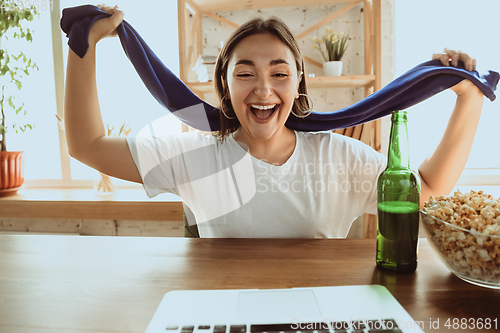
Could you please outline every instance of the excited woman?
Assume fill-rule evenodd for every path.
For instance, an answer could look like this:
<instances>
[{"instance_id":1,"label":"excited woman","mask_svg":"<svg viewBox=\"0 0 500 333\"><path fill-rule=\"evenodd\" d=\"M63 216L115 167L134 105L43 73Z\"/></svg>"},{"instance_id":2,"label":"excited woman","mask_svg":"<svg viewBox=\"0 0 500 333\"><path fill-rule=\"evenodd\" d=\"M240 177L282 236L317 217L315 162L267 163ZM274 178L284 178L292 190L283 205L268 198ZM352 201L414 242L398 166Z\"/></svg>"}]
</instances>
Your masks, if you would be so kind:
<instances>
[{"instance_id":1,"label":"excited woman","mask_svg":"<svg viewBox=\"0 0 500 333\"><path fill-rule=\"evenodd\" d=\"M291 130L284 125L291 113L305 118L312 107L304 79L304 65L298 44L285 24L277 18L251 20L242 25L230 36L218 57L214 78L220 105L221 130L217 133L203 134L197 131L180 134L165 133L153 125L135 138L106 137L98 103L95 73L95 47L100 38L117 35L115 29L123 19L123 13L115 7L100 7L113 16L96 21L89 34L89 49L82 59L69 50L64 110L67 140L71 156L108 175L144 184L149 197L168 191L177 194L194 214L191 223L195 220L201 237L346 237L352 222L362 213L376 213L377 197L376 181L386 164L386 158L359 141L327 131L306 133ZM437 149L419 168L422 204L431 195L449 194L458 179L467 160L480 116L483 94L470 81L464 80L451 88L457 95L457 102L444 135ZM475 69L475 60L466 54L445 49L444 53L432 55L434 59L457 66L460 59L470 71Z\"/></svg>"}]
</instances>

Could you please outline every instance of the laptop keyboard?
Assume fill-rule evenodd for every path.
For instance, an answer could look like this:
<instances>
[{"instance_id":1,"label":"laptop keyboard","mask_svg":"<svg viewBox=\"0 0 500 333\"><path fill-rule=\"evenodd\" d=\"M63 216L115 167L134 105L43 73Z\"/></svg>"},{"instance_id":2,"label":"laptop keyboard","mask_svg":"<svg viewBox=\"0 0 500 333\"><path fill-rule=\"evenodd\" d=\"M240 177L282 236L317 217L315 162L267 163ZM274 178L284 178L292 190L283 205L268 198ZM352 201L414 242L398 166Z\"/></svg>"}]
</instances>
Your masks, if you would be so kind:
<instances>
[{"instance_id":1,"label":"laptop keyboard","mask_svg":"<svg viewBox=\"0 0 500 333\"><path fill-rule=\"evenodd\" d=\"M379 319L374 320L340 321L325 323L327 322L307 323L281 324L253 325L201 325L167 326L166 331L170 333L178 332L180 327L180 333L193 333L196 327L198 333L333 333L403 333L394 319Z\"/></svg>"}]
</instances>

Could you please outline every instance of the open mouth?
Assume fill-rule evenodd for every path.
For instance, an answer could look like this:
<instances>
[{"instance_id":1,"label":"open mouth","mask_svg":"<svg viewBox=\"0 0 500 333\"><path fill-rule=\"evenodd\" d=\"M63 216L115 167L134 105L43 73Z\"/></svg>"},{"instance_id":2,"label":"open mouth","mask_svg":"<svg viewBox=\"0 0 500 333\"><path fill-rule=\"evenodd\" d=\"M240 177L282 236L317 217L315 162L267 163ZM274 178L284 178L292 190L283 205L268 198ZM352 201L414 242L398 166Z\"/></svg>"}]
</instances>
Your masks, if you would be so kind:
<instances>
[{"instance_id":1,"label":"open mouth","mask_svg":"<svg viewBox=\"0 0 500 333\"><path fill-rule=\"evenodd\" d=\"M250 105L250 110L255 116L257 118L261 120L265 120L271 117L279 107L279 104L275 104L273 105L268 105L264 106L260 105Z\"/></svg>"}]
</instances>

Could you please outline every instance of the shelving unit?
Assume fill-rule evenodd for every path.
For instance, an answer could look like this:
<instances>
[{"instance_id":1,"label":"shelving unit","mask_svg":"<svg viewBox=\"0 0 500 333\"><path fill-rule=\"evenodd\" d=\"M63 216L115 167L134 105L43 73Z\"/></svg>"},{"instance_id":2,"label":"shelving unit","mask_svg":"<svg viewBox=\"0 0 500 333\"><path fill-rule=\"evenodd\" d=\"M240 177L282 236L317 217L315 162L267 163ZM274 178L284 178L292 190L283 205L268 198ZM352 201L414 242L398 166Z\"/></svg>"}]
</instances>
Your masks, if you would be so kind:
<instances>
[{"instance_id":1,"label":"shelving unit","mask_svg":"<svg viewBox=\"0 0 500 333\"><path fill-rule=\"evenodd\" d=\"M304 38L312 32L330 22L346 12L359 5L363 6L364 30L364 75L352 75L336 77L329 77L319 76L306 78L308 89L327 88L364 88L364 97L381 88L381 0L178 0L179 47L180 77L187 86L203 100L206 94L214 91L213 82L195 82L189 80L188 74L203 50L202 36L202 17L207 16L233 27L238 28L238 24L220 16L216 12L292 6L303 6L338 3L346 5L333 13L325 13L325 17L295 36L297 40ZM379 152L381 147L381 120L377 120L350 128L334 130L338 133L347 135L364 142ZM374 217L365 218L364 229L365 237L373 238L376 234ZM321 63L304 56L306 61L313 65L322 67Z\"/></svg>"},{"instance_id":2,"label":"shelving unit","mask_svg":"<svg viewBox=\"0 0 500 333\"><path fill-rule=\"evenodd\" d=\"M179 43L180 77L187 86L201 98L204 99L206 93L214 92L213 82L197 82L189 80L188 74L198 57L202 52L202 16L210 17L223 23L236 28L237 24L226 19L217 14L218 11L227 11L266 8L341 3L346 5L336 12L330 13L302 32L296 35L297 40L303 38L315 30L327 24L344 13L359 5L363 5L364 25L364 74L335 77L307 77L306 81L309 88L313 89L320 88L364 88L364 95L366 96L381 88L381 0L178 0ZM380 151L380 119L348 129L339 129L334 131L341 134L353 136ZM314 65L321 66L322 64L305 56L305 60Z\"/></svg>"}]
</instances>

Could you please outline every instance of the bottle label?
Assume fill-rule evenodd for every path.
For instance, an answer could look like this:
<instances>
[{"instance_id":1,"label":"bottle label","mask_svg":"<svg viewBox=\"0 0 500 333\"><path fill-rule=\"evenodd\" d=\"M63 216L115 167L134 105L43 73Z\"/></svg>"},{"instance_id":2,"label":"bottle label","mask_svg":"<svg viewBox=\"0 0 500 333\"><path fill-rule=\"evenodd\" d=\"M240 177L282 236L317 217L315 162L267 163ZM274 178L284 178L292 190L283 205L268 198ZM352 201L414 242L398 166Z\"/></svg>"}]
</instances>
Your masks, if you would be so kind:
<instances>
[{"instance_id":1,"label":"bottle label","mask_svg":"<svg viewBox=\"0 0 500 333\"><path fill-rule=\"evenodd\" d=\"M389 201L385 202L382 202L378 203L378 209L388 213L399 214L407 214L414 213L419 211L419 205L413 202L403 201Z\"/></svg>"}]
</instances>

